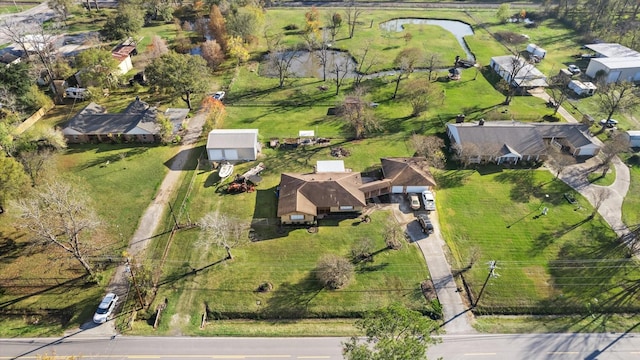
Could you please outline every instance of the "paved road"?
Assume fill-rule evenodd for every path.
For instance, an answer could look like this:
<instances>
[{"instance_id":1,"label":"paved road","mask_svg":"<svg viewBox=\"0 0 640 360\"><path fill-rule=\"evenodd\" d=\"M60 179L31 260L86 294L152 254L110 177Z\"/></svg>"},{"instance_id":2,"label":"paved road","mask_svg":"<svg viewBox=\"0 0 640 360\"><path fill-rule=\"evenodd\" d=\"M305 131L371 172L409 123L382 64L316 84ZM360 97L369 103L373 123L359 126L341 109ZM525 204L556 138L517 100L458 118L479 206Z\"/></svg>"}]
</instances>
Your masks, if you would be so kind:
<instances>
[{"instance_id":1,"label":"paved road","mask_svg":"<svg viewBox=\"0 0 640 360\"><path fill-rule=\"evenodd\" d=\"M41 22L48 20L54 17L55 13L48 7L47 2L44 2L30 9L24 11L20 13L10 14L0 14L0 25L6 21L10 22L21 23L29 21L34 20ZM0 45L7 44L12 42L10 38L0 31Z\"/></svg>"},{"instance_id":2,"label":"paved road","mask_svg":"<svg viewBox=\"0 0 640 360\"><path fill-rule=\"evenodd\" d=\"M35 359L38 354L51 353L55 350L56 355L82 355L82 359L165 359L172 360L195 359L250 359L254 360L281 359L325 359L334 360L341 359L341 344L346 338L201 338L179 337L101 337L103 338L81 339L8 339L0 340L1 359ZM490 334L448 335L442 336L443 342L430 348L427 357L434 359L441 357L448 360L464 359L519 360L557 359L568 360L611 360L640 358L640 336L631 333L575 334Z\"/></svg>"}]
</instances>

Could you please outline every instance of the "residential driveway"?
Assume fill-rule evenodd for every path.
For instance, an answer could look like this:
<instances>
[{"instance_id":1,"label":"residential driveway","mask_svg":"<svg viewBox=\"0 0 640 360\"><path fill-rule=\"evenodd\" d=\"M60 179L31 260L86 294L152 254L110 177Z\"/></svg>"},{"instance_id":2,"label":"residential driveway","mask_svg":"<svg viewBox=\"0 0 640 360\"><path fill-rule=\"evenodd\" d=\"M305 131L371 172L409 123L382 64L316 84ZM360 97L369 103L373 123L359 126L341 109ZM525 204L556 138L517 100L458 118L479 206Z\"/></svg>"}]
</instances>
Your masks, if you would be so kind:
<instances>
[{"instance_id":1,"label":"residential driveway","mask_svg":"<svg viewBox=\"0 0 640 360\"><path fill-rule=\"evenodd\" d=\"M443 308L444 328L447 334L467 334L476 332L472 326L473 316L469 308L463 300L461 291L459 292L445 255L447 251L447 246L440 233L439 221L437 212L431 212L430 217L434 226L434 233L427 236L423 234L420 227L415 220L415 213L410 209L408 201L400 194L391 196L391 208L395 218L407 233L413 242L417 244L424 257L439 300Z\"/></svg>"}]
</instances>

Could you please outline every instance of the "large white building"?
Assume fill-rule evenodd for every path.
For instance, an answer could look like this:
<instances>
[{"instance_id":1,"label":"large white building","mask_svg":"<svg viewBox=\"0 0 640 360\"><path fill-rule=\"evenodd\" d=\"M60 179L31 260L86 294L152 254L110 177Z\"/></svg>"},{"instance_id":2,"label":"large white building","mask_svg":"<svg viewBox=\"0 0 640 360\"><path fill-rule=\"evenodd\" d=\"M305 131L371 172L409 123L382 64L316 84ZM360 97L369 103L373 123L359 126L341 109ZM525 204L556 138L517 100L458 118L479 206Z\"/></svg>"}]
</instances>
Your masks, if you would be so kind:
<instances>
[{"instance_id":1,"label":"large white building","mask_svg":"<svg viewBox=\"0 0 640 360\"><path fill-rule=\"evenodd\" d=\"M622 81L640 82L640 53L634 50L616 43L601 43L599 44L593 44L585 45L585 47L595 52L595 57L591 59L585 73L588 76L594 78L600 73L604 75L603 79L607 83Z\"/></svg>"}]
</instances>

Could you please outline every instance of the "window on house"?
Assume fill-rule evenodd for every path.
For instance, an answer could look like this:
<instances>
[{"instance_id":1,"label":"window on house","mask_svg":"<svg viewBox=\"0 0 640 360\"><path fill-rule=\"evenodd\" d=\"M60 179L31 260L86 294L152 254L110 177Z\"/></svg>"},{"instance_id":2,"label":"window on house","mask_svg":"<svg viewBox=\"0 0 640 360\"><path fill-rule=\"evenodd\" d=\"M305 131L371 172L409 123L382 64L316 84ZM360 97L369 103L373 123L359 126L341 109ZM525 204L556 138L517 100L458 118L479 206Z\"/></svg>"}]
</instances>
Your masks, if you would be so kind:
<instances>
[{"instance_id":1,"label":"window on house","mask_svg":"<svg viewBox=\"0 0 640 360\"><path fill-rule=\"evenodd\" d=\"M296 214L292 215L290 215L290 220L294 221L295 220L304 220L304 215Z\"/></svg>"},{"instance_id":2,"label":"window on house","mask_svg":"<svg viewBox=\"0 0 640 360\"><path fill-rule=\"evenodd\" d=\"M342 210L352 210L355 208L352 206L340 206L339 209Z\"/></svg>"}]
</instances>

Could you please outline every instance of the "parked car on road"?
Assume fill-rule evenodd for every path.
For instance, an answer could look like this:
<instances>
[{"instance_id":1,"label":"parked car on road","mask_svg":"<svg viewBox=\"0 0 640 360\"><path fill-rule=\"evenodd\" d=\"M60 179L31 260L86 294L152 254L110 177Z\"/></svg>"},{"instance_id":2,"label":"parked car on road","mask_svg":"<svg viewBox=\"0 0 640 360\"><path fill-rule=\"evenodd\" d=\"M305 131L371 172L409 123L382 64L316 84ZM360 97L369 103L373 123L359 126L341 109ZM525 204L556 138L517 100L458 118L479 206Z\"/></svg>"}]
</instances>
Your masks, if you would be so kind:
<instances>
[{"instance_id":1,"label":"parked car on road","mask_svg":"<svg viewBox=\"0 0 640 360\"><path fill-rule=\"evenodd\" d=\"M422 197L424 204L424 206L425 210L430 211L435 211L436 209L435 204L435 200L434 196L432 192L428 190L426 190L422 192Z\"/></svg>"},{"instance_id":2,"label":"parked car on road","mask_svg":"<svg viewBox=\"0 0 640 360\"><path fill-rule=\"evenodd\" d=\"M213 96L214 99L218 100L222 100L224 97L226 93L223 91L217 91Z\"/></svg>"},{"instance_id":3,"label":"parked car on road","mask_svg":"<svg viewBox=\"0 0 640 360\"><path fill-rule=\"evenodd\" d=\"M428 234L426 235L433 233L434 229L432 222L430 220L427 215L423 214L419 214L416 219L418 222L421 228L423 233Z\"/></svg>"},{"instance_id":4,"label":"parked car on road","mask_svg":"<svg viewBox=\"0 0 640 360\"><path fill-rule=\"evenodd\" d=\"M109 318L113 312L116 306L119 299L117 295L113 293L108 293L103 299L99 305L93 317L93 322L98 324L105 323Z\"/></svg>"}]
</instances>

